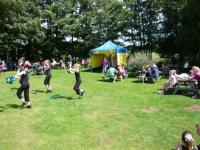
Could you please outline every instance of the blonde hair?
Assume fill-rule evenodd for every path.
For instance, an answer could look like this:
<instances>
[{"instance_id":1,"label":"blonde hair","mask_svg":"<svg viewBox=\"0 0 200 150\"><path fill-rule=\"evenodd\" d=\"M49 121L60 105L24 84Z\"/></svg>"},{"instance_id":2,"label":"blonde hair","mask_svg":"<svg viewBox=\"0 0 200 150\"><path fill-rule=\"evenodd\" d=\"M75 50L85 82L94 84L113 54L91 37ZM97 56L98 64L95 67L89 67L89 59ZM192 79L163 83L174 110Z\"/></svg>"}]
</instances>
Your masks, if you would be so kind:
<instances>
[{"instance_id":1,"label":"blonde hair","mask_svg":"<svg viewBox=\"0 0 200 150\"><path fill-rule=\"evenodd\" d=\"M200 70L200 68L196 66L193 66L192 68L193 72L199 72Z\"/></svg>"},{"instance_id":2,"label":"blonde hair","mask_svg":"<svg viewBox=\"0 0 200 150\"><path fill-rule=\"evenodd\" d=\"M169 73L171 75L175 75L176 74L176 70L174 69L172 70L170 70Z\"/></svg>"}]
</instances>

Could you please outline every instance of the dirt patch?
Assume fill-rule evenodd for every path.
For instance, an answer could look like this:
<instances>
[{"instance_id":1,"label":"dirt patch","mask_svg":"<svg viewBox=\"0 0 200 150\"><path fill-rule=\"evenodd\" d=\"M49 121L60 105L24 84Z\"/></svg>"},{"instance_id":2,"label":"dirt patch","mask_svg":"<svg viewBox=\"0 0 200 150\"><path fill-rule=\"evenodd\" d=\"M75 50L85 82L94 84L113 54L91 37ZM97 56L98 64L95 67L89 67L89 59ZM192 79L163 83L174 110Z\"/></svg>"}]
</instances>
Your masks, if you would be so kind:
<instances>
[{"instance_id":1,"label":"dirt patch","mask_svg":"<svg viewBox=\"0 0 200 150\"><path fill-rule=\"evenodd\" d=\"M141 111L145 113L152 113L157 111L157 109L152 107L147 107L149 108L143 108Z\"/></svg>"},{"instance_id":2,"label":"dirt patch","mask_svg":"<svg viewBox=\"0 0 200 150\"><path fill-rule=\"evenodd\" d=\"M191 105L193 106L189 106L184 108L186 111L193 112L200 112L200 105Z\"/></svg>"}]
</instances>

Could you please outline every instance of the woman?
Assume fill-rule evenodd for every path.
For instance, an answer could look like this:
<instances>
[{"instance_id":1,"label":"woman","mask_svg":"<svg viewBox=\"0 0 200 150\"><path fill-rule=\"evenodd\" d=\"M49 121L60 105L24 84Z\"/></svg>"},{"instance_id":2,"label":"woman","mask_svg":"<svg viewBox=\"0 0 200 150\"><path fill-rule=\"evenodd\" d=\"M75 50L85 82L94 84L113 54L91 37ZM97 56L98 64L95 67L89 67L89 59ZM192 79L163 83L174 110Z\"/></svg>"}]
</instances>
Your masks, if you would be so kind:
<instances>
[{"instance_id":1,"label":"woman","mask_svg":"<svg viewBox=\"0 0 200 150\"><path fill-rule=\"evenodd\" d=\"M25 67L25 64L20 64L19 66L19 70L17 72L16 76L14 77L19 78L21 79L19 81L21 85L20 87L17 91L17 93L16 93L18 98L21 99L22 103L22 106L27 108L31 108L31 103L29 97L29 86L30 88L28 73L29 75L29 72L28 67ZM24 92L24 97L22 97L22 92Z\"/></svg>"},{"instance_id":2,"label":"woman","mask_svg":"<svg viewBox=\"0 0 200 150\"><path fill-rule=\"evenodd\" d=\"M44 63L44 72L46 75L44 82L44 84L46 88L47 91L45 92L52 92L52 89L50 84L50 80L52 75L51 74L51 64L50 60L45 60Z\"/></svg>"},{"instance_id":3,"label":"woman","mask_svg":"<svg viewBox=\"0 0 200 150\"><path fill-rule=\"evenodd\" d=\"M105 56L104 58L103 56L102 67L102 74L104 75L106 72L108 67L108 63Z\"/></svg>"}]
</instances>

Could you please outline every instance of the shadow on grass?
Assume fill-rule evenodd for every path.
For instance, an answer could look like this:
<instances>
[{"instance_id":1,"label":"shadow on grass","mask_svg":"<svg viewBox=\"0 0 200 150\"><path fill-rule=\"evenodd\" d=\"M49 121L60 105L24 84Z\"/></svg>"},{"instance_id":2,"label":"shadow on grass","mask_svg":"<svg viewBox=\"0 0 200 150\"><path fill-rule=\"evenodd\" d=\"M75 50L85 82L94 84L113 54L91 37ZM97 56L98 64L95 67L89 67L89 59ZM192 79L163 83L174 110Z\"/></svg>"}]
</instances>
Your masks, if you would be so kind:
<instances>
[{"instance_id":1,"label":"shadow on grass","mask_svg":"<svg viewBox=\"0 0 200 150\"><path fill-rule=\"evenodd\" d=\"M109 79L100 79L96 81L103 82L109 82L111 83L114 82Z\"/></svg>"},{"instance_id":2,"label":"shadow on grass","mask_svg":"<svg viewBox=\"0 0 200 150\"><path fill-rule=\"evenodd\" d=\"M63 96L62 96L58 94L54 95L53 95L49 97L49 99L54 100L62 99L71 100L79 99L79 97Z\"/></svg>"},{"instance_id":3,"label":"shadow on grass","mask_svg":"<svg viewBox=\"0 0 200 150\"><path fill-rule=\"evenodd\" d=\"M13 104L8 104L4 106L0 106L0 112L2 112L7 109L11 108L16 109L22 109L21 105Z\"/></svg>"},{"instance_id":4,"label":"shadow on grass","mask_svg":"<svg viewBox=\"0 0 200 150\"><path fill-rule=\"evenodd\" d=\"M154 82L150 83L152 82L146 82L142 83L141 81L137 80L133 80L132 83L147 84L148 84L152 85L150 84L154 85L156 83Z\"/></svg>"},{"instance_id":5,"label":"shadow on grass","mask_svg":"<svg viewBox=\"0 0 200 150\"><path fill-rule=\"evenodd\" d=\"M11 91L15 90L19 90L18 89L17 87L13 87L12 86Z\"/></svg>"},{"instance_id":6,"label":"shadow on grass","mask_svg":"<svg viewBox=\"0 0 200 150\"><path fill-rule=\"evenodd\" d=\"M46 93L46 91L42 90L32 90L32 94L42 93Z\"/></svg>"},{"instance_id":7,"label":"shadow on grass","mask_svg":"<svg viewBox=\"0 0 200 150\"><path fill-rule=\"evenodd\" d=\"M137 80L133 80L132 83L139 83L143 84L141 81Z\"/></svg>"},{"instance_id":8,"label":"shadow on grass","mask_svg":"<svg viewBox=\"0 0 200 150\"><path fill-rule=\"evenodd\" d=\"M82 72L92 72L92 69L90 68L85 68L80 71Z\"/></svg>"}]
</instances>

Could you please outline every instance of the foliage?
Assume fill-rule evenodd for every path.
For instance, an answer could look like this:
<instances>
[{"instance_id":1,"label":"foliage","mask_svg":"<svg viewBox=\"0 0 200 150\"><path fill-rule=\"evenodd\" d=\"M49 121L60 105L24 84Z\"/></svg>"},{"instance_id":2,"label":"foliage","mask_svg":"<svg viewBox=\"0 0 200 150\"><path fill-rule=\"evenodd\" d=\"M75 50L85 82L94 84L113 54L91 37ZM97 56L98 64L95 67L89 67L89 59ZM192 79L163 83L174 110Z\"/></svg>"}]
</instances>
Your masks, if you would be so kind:
<instances>
[{"instance_id":1,"label":"foliage","mask_svg":"<svg viewBox=\"0 0 200 150\"><path fill-rule=\"evenodd\" d=\"M129 50L133 52L139 52L144 51L150 59L154 50L167 57L177 54L182 58L185 56L198 59L200 57L199 42L199 8L199 1L195 0L179 0L175 1L171 0L164 0L160 1L154 0L125 0L121 1L117 0L55 0L36 0L32 1L28 0L0 0L0 57L7 57L11 56L15 58L24 56L30 59L35 60L55 57L58 58L70 54L74 56L87 57L89 49L96 47L109 40L120 43L124 41L129 44Z\"/></svg>"},{"instance_id":2,"label":"foliage","mask_svg":"<svg viewBox=\"0 0 200 150\"><path fill-rule=\"evenodd\" d=\"M150 60L149 59L145 53L135 53L133 56L133 54L129 56L128 63L129 66L135 66L140 68L141 67L145 65L150 65L154 63Z\"/></svg>"}]
</instances>

